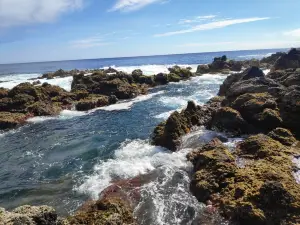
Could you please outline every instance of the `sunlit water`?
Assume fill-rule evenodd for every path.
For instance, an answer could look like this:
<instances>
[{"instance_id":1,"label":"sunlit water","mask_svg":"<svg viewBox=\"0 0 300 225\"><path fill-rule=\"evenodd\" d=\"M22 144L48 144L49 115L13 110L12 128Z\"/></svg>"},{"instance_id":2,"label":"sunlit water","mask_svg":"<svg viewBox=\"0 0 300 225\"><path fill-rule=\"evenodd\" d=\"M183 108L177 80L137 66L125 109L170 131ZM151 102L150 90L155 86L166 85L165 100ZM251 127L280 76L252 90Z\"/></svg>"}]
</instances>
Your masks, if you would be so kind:
<instances>
[{"instance_id":1,"label":"sunlit water","mask_svg":"<svg viewBox=\"0 0 300 225\"><path fill-rule=\"evenodd\" d=\"M215 136L214 132L203 130L199 130L190 137L185 137L181 151L173 153L159 147L150 145L149 139L154 128L158 123L166 119L174 110L180 110L185 107L188 100L193 100L199 104L203 104L212 97L216 95L226 75L219 74L211 75L206 74L200 77L195 77L188 81L161 86L150 90L148 95L138 97L130 101L124 101L117 104L85 112L66 110L56 117L38 117L30 119L28 124L20 128L0 134L0 206L10 209L20 205L27 204L38 205L45 204L54 206L61 215L65 215L74 211L87 199L96 199L100 192L117 180L130 179L142 174L151 174L149 182L140 188L141 198L135 212L140 224L192 224L201 214L203 207L190 193L189 188L191 166L186 159L186 155L191 149L191 142L205 143ZM1 86L10 88L39 74L24 74L15 75L0 75ZM50 80L52 84L60 85L69 91L72 81L70 77ZM142 66L143 71L149 74L159 72L168 66L157 65L155 66ZM123 70L129 72L139 66L133 65L126 67L121 64ZM228 145L233 145L237 140L229 140ZM196 69L194 60L191 68ZM189 64L183 60L181 64ZM178 61L167 63L174 64Z\"/></svg>"}]
</instances>

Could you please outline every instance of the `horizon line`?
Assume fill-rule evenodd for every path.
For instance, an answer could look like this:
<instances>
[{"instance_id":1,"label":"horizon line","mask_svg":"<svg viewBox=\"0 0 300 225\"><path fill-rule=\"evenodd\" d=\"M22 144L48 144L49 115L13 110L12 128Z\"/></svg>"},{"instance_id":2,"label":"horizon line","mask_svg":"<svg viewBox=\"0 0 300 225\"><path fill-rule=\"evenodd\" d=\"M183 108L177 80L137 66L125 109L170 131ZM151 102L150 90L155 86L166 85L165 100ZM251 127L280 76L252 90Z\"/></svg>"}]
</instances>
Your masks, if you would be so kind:
<instances>
[{"instance_id":1,"label":"horizon line","mask_svg":"<svg viewBox=\"0 0 300 225\"><path fill-rule=\"evenodd\" d=\"M92 60L99 60L108 59L129 58L148 57L167 56L176 55L195 54L217 53L220 52L228 52L247 51L267 50L273 50L290 49L294 47L286 47L284 48L276 48L256 49L244 49L234 50L218 51L198 52L177 53L171 54L164 54L150 55L146 55L128 56L114 57L100 58L96 58L76 59L72 59L56 60L42 61L22 62L2 63L0 63L0 66L5 65L25 64L46 63L65 62L69 61L73 61Z\"/></svg>"}]
</instances>

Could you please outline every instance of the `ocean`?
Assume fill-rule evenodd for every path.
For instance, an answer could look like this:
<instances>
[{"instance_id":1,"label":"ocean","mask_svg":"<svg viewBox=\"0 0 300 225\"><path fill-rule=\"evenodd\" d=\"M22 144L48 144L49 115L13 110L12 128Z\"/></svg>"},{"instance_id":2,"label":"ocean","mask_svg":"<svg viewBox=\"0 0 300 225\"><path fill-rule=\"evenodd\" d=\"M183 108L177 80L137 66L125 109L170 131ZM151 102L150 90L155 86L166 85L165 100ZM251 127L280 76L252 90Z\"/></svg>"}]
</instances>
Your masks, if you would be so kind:
<instances>
[{"instance_id":1,"label":"ocean","mask_svg":"<svg viewBox=\"0 0 300 225\"><path fill-rule=\"evenodd\" d=\"M90 199L97 199L99 194L103 190L116 181L133 178L142 174L151 174L150 182L142 186L140 190L141 197L140 202L134 212L140 224L192 224L201 214L202 206L189 191L189 186L191 166L186 159L186 154L191 151L190 143L201 134L201 141L209 140L216 133L201 128L185 137L180 151L173 153L161 148L150 144L151 133L156 125L167 118L174 110L180 110L185 107L188 100L193 100L199 104L203 104L218 93L219 87L227 76L223 74L206 74L189 80L158 87L151 89L149 94L127 101L85 112L78 112L74 110L65 110L57 117L36 117L29 120L27 125L14 130L0 133L0 206L9 209L25 204L36 205L46 204L55 207L60 215L66 215L75 211L81 204ZM10 88L31 78L38 77L43 73L59 70L104 68L109 66L127 72L140 68L147 76L161 72L167 72L167 68L175 64L192 67L195 72L197 65L211 62L214 57L226 54L231 59L240 60L254 58L260 58L285 49L224 52L158 56L52 62L0 65L0 87ZM70 90L72 77L65 77L46 81ZM232 146L239 139L229 139L227 145Z\"/></svg>"}]
</instances>

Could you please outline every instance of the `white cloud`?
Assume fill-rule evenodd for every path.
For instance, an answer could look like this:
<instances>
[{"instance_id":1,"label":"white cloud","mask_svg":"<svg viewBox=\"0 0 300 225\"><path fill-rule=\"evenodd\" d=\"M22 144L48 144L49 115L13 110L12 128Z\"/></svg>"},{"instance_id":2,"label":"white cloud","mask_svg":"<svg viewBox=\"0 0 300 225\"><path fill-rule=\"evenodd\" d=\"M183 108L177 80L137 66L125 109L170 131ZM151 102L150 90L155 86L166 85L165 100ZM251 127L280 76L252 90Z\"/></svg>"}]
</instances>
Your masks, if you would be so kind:
<instances>
[{"instance_id":1,"label":"white cloud","mask_svg":"<svg viewBox=\"0 0 300 225\"><path fill-rule=\"evenodd\" d=\"M216 17L216 15L208 15L206 16L198 16L197 19L202 19L203 20L208 19L212 19Z\"/></svg>"},{"instance_id":2,"label":"white cloud","mask_svg":"<svg viewBox=\"0 0 300 225\"><path fill-rule=\"evenodd\" d=\"M179 24L183 24L198 23L206 20L210 20L215 18L217 16L215 15L207 15L205 16L198 16L193 19L182 19L177 23Z\"/></svg>"},{"instance_id":3,"label":"white cloud","mask_svg":"<svg viewBox=\"0 0 300 225\"><path fill-rule=\"evenodd\" d=\"M71 41L70 43L71 47L76 48L88 48L95 47L104 46L112 44L112 42L107 42L101 37L90 37L88 38L79 40Z\"/></svg>"},{"instance_id":4,"label":"white cloud","mask_svg":"<svg viewBox=\"0 0 300 225\"><path fill-rule=\"evenodd\" d=\"M42 23L51 22L55 20L63 13L81 8L83 4L83 0L0 0L0 27L7 27L19 25L24 25L34 23Z\"/></svg>"},{"instance_id":5,"label":"white cloud","mask_svg":"<svg viewBox=\"0 0 300 225\"><path fill-rule=\"evenodd\" d=\"M118 0L114 6L108 11L132 11L140 9L150 4L156 3L157 2L166 3L166 1L160 0Z\"/></svg>"},{"instance_id":6,"label":"white cloud","mask_svg":"<svg viewBox=\"0 0 300 225\"><path fill-rule=\"evenodd\" d=\"M181 34L190 33L194 32L199 31L209 30L222 28L233 25L238 24L253 22L258 21L270 19L269 17L254 17L252 18L236 19L222 20L220 21L203 24L191 27L192 28L176 31L153 35L156 37L159 37L176 35Z\"/></svg>"},{"instance_id":7,"label":"white cloud","mask_svg":"<svg viewBox=\"0 0 300 225\"><path fill-rule=\"evenodd\" d=\"M297 29L290 31L284 33L284 35L292 37L300 38L300 28L298 29Z\"/></svg>"}]
</instances>

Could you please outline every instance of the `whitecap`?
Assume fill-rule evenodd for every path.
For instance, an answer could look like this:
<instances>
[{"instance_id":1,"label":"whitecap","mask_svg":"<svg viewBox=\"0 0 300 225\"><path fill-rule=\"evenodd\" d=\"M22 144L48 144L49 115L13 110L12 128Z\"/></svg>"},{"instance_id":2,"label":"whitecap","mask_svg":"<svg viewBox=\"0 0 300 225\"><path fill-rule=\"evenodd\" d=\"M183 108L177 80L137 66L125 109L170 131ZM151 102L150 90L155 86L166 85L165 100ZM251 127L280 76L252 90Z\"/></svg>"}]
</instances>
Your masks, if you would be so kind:
<instances>
[{"instance_id":1,"label":"whitecap","mask_svg":"<svg viewBox=\"0 0 300 225\"><path fill-rule=\"evenodd\" d=\"M34 117L27 119L27 122L32 123L41 123L50 120L57 120L62 119L62 120L66 119L70 119L75 117L87 115L87 112L83 112L72 110L64 110L57 116L40 116Z\"/></svg>"},{"instance_id":2,"label":"whitecap","mask_svg":"<svg viewBox=\"0 0 300 225\"><path fill-rule=\"evenodd\" d=\"M169 73L168 68L170 68L176 65L177 64L167 64L165 65L149 65L131 66L116 66L112 65L111 68L113 68L119 71L122 71L128 73L133 73L131 72L137 69L141 69L145 75L154 75L160 73ZM196 72L198 65L194 64L189 65L187 64L180 64L177 66L184 67L182 68L190 67L192 68L192 72ZM110 67L108 67L103 67L103 69L106 69Z\"/></svg>"},{"instance_id":3,"label":"whitecap","mask_svg":"<svg viewBox=\"0 0 300 225\"><path fill-rule=\"evenodd\" d=\"M292 161L298 169L297 171L293 172L294 177L297 183L300 184L300 157L294 157Z\"/></svg>"}]
</instances>

